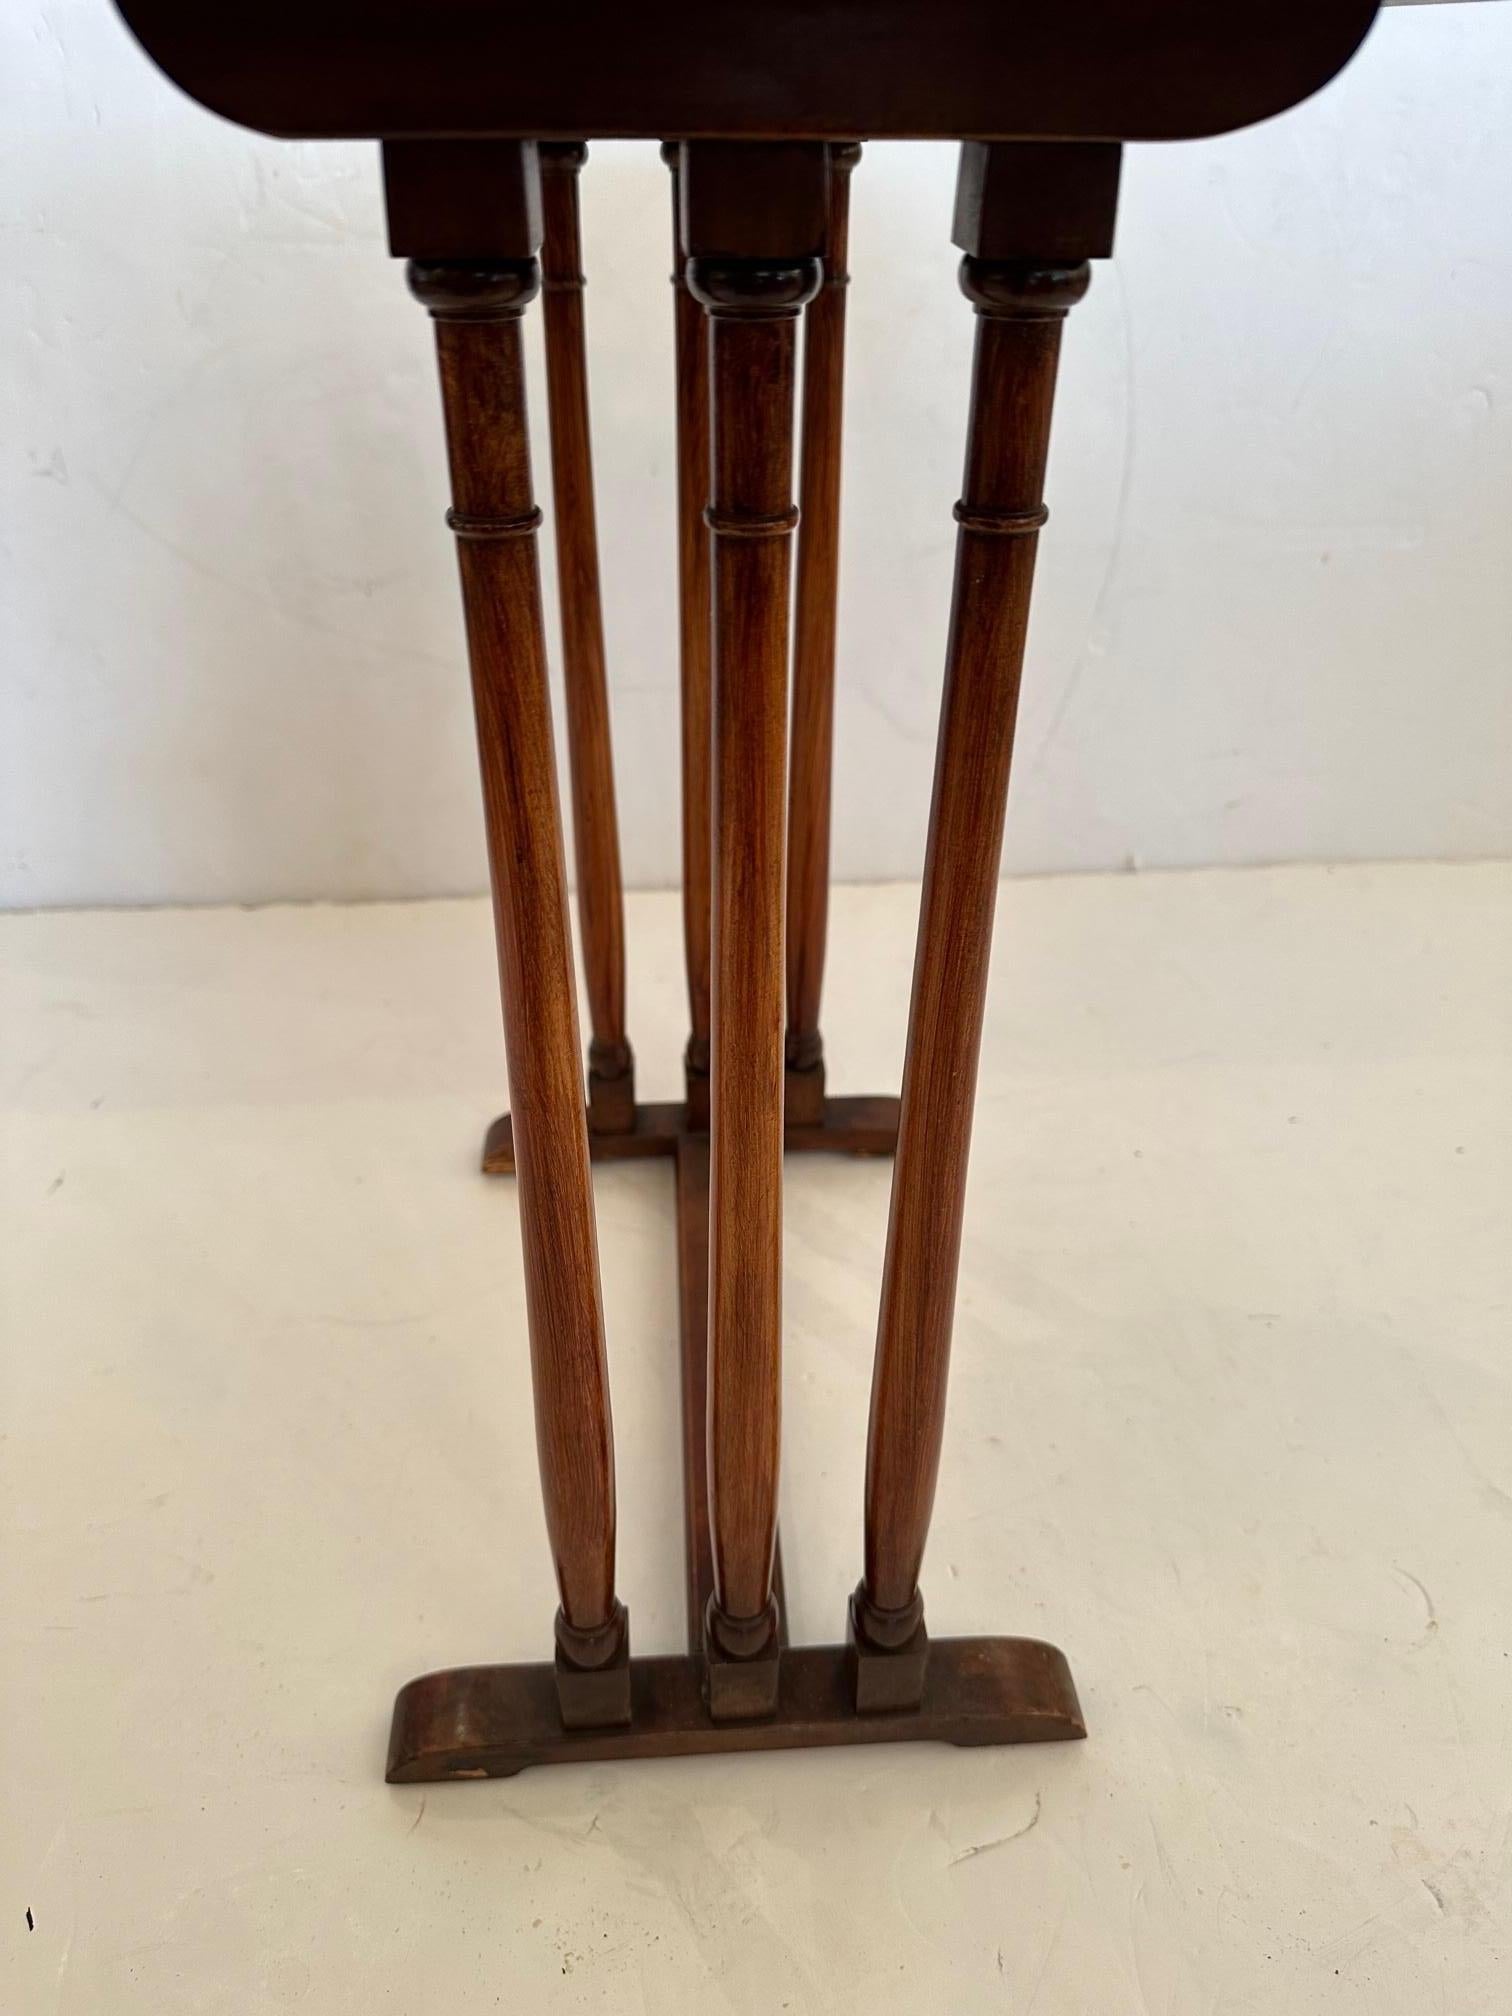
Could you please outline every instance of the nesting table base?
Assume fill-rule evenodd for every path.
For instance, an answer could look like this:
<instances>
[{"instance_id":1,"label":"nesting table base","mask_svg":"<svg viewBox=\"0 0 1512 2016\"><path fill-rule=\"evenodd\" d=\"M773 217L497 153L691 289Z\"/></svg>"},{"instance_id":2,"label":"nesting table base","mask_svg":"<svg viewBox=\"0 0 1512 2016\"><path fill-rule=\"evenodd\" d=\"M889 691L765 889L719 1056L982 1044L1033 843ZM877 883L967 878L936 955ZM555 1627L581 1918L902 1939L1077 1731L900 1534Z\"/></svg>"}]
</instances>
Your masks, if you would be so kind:
<instances>
[{"instance_id":1,"label":"nesting table base","mask_svg":"<svg viewBox=\"0 0 1512 2016\"><path fill-rule=\"evenodd\" d=\"M594 1159L615 1160L667 1154L675 1158L680 1295L688 1652L630 1660L631 1720L624 1726L569 1730L563 1726L553 1662L457 1668L416 1678L401 1689L395 1703L386 1773L389 1782L410 1783L511 1776L531 1765L919 1741L974 1746L1069 1740L1086 1734L1069 1666L1060 1650L1039 1640L1005 1637L945 1639L929 1643L922 1703L903 1712L857 1712L856 1652L851 1645L788 1647L781 1650L777 1712L760 1720L715 1721L707 1706L702 1622L712 1585L704 1424L706 1402L709 1191L709 1135L687 1125L685 1105L638 1105L631 1130L589 1133ZM882 1097L827 1099L817 1123L787 1128L788 1151L888 1155L897 1142L898 1100ZM492 1174L513 1168L512 1136L507 1115L488 1129L483 1167ZM780 1553L773 1582L780 1619L786 1611Z\"/></svg>"},{"instance_id":2,"label":"nesting table base","mask_svg":"<svg viewBox=\"0 0 1512 2016\"><path fill-rule=\"evenodd\" d=\"M387 1767L389 1783L416 1783L512 1776L531 1765L800 1749L863 1743L933 1741L969 1746L1068 1740L1085 1735L1070 1670L1058 1649L1030 1638L961 1638L933 1643L922 1707L909 1712L859 1715L854 1708L854 1676L847 1647L805 1647L783 1651L777 1716L759 1722L715 1723L704 1706L702 1662L689 1654L631 1658L632 1720L625 1728L567 1731L562 1725L551 1663L458 1668L408 1682L396 1700Z\"/></svg>"}]
</instances>

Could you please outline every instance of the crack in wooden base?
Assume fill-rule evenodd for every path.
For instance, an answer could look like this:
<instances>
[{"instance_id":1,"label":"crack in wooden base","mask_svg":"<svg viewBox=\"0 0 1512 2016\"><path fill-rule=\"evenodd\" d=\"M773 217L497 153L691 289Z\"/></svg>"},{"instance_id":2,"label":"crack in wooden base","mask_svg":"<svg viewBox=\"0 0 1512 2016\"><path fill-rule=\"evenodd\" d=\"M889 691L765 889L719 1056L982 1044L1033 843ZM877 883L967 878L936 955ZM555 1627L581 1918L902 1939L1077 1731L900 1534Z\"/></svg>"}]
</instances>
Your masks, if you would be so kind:
<instances>
[{"instance_id":1,"label":"crack in wooden base","mask_svg":"<svg viewBox=\"0 0 1512 2016\"><path fill-rule=\"evenodd\" d=\"M934 1740L964 1746L1075 1740L1087 1734L1067 1662L1058 1648L1034 1639L994 1637L930 1641L919 1706L858 1712L857 1654L853 1644L793 1648L788 1645L780 1545L774 1573L781 1643L776 1714L759 1720L715 1721L708 1709L702 1623L712 1587L705 1436L709 1159L708 1131L688 1125L684 1104L637 1105L630 1130L589 1133L592 1156L603 1161L675 1155L680 1291L688 1653L629 1660L631 1713L628 1725L588 1729L563 1727L553 1663L465 1667L422 1676L402 1687L395 1701L386 1774L393 1784L511 1776L530 1765ZM786 1129L788 1151L886 1155L896 1147L899 1101L890 1097L827 1098L818 1121ZM513 1144L508 1115L489 1128L483 1166L491 1174L513 1170Z\"/></svg>"}]
</instances>

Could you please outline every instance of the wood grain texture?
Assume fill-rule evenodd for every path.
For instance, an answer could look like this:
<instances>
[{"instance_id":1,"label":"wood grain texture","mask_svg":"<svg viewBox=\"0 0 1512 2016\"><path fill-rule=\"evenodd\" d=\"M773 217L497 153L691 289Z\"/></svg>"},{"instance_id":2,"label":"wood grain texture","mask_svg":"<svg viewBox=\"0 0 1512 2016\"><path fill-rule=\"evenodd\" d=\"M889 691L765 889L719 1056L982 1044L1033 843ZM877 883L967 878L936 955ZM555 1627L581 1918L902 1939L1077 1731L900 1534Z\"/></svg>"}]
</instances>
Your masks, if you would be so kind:
<instances>
[{"instance_id":1,"label":"wood grain texture","mask_svg":"<svg viewBox=\"0 0 1512 2016\"><path fill-rule=\"evenodd\" d=\"M844 1646L802 1647L783 1653L777 1712L771 1720L720 1725L710 1718L703 1696L701 1662L679 1654L630 1661L630 1726L608 1730L563 1730L550 1666L528 1665L465 1668L423 1675L402 1688L394 1704L386 1771L391 1784L509 1777L532 1765L924 1741L970 1746L1081 1740L1087 1731L1065 1655L1051 1644L1024 1638L959 1638L934 1642L921 1706L905 1713L856 1714L851 1652Z\"/></svg>"},{"instance_id":2,"label":"wood grain texture","mask_svg":"<svg viewBox=\"0 0 1512 2016\"><path fill-rule=\"evenodd\" d=\"M814 190L820 191L818 231L822 234L823 151L750 148L733 174L730 149L683 147L680 174L690 287L708 313L710 343L713 648L713 946L711 1024L711 1196L708 1465L715 1596L709 1612L715 1642L733 1658L755 1657L776 1631L772 1592L780 1444L781 1179L783 1142L784 874L788 654L796 318L819 284L821 266L807 246ZM739 231L751 232L738 259L709 253ZM783 238L790 230L795 249L783 257Z\"/></svg>"},{"instance_id":3,"label":"wood grain texture","mask_svg":"<svg viewBox=\"0 0 1512 2016\"><path fill-rule=\"evenodd\" d=\"M845 336L850 176L861 152L856 144L838 143L830 148L824 283L805 311L804 328L799 530L795 600L788 821L786 1028L787 1093L817 1112L824 1090L820 1011L828 913Z\"/></svg>"},{"instance_id":4,"label":"wood grain texture","mask_svg":"<svg viewBox=\"0 0 1512 2016\"><path fill-rule=\"evenodd\" d=\"M936 760L874 1373L865 1483L865 1577L859 1609L868 1636L881 1647L902 1646L917 1628L921 1611L918 1584L939 1467L971 1123L1010 764L1063 316L1087 285L1088 269L989 264L966 258L962 283L979 313L943 704Z\"/></svg>"},{"instance_id":5,"label":"wood grain texture","mask_svg":"<svg viewBox=\"0 0 1512 2016\"><path fill-rule=\"evenodd\" d=\"M683 1126L676 1139L676 1196L680 1331L686 1602L689 1653L696 1658L702 1655L705 1619L714 1587L708 1480L708 1307L710 1220L710 1142L706 1131ZM780 1537L774 1547L773 1585L781 1644L787 1643Z\"/></svg>"},{"instance_id":6,"label":"wood grain texture","mask_svg":"<svg viewBox=\"0 0 1512 2016\"><path fill-rule=\"evenodd\" d=\"M613 1444L559 807L548 695L519 317L538 286L532 259L506 265L410 263L410 285L435 322L451 481L482 778L513 1122L539 1455L547 1526L560 1595L559 1643L589 1667L611 1660L623 1642L623 1614L614 1593L615 1511Z\"/></svg>"},{"instance_id":7,"label":"wood grain texture","mask_svg":"<svg viewBox=\"0 0 1512 2016\"><path fill-rule=\"evenodd\" d=\"M702 1124L707 1126L711 980L711 647L710 535L704 517L709 485L709 415L708 336L703 310L687 288L681 221L679 149L671 144L661 150L672 174L672 237L675 334L675 401L679 607L679 653L683 911L690 1026L686 1057L689 1104Z\"/></svg>"},{"instance_id":8,"label":"wood grain texture","mask_svg":"<svg viewBox=\"0 0 1512 2016\"><path fill-rule=\"evenodd\" d=\"M543 227L542 263L546 362L566 716L580 935L592 1037L590 1056L590 1125L629 1126L634 1102L631 1051L626 1037L624 912L605 658L590 430L578 192L579 175L587 150L580 143L550 144L540 147Z\"/></svg>"},{"instance_id":9,"label":"wood grain texture","mask_svg":"<svg viewBox=\"0 0 1512 2016\"><path fill-rule=\"evenodd\" d=\"M780 1444L781 1171L783 1128L783 899L790 477L795 322L792 316L746 320L717 313L712 319L714 696L714 822L711 1119L712 1186L709 1465L717 1601L728 1616L746 1620L763 1614L770 1602Z\"/></svg>"}]
</instances>

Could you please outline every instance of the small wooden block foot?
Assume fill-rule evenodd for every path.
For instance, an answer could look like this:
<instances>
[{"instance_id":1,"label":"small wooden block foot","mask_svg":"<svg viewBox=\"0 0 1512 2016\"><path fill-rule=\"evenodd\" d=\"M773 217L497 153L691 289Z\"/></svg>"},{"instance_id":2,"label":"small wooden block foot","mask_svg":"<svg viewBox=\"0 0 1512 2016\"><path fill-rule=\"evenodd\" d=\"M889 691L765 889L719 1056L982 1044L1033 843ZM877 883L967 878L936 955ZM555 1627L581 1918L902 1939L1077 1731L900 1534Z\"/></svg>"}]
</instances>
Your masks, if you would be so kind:
<instances>
[{"instance_id":1,"label":"small wooden block foot","mask_svg":"<svg viewBox=\"0 0 1512 2016\"><path fill-rule=\"evenodd\" d=\"M558 1645L554 1662L556 1691L562 1726L569 1731L623 1727L631 1721L630 1663L627 1630L618 1652L607 1664L596 1669L580 1668L567 1659Z\"/></svg>"},{"instance_id":2,"label":"small wooden block foot","mask_svg":"<svg viewBox=\"0 0 1512 2016\"><path fill-rule=\"evenodd\" d=\"M709 1717L717 1723L754 1721L768 1718L778 1712L781 1642L776 1603L769 1605L766 1617L737 1624L723 1617L711 1595L705 1612L703 1652L706 1669L706 1695Z\"/></svg>"},{"instance_id":3,"label":"small wooden block foot","mask_svg":"<svg viewBox=\"0 0 1512 2016\"><path fill-rule=\"evenodd\" d=\"M823 1125L826 1105L824 1064L822 1057L810 1064L801 1067L788 1060L785 1071L785 1120L787 1127Z\"/></svg>"},{"instance_id":4,"label":"small wooden block foot","mask_svg":"<svg viewBox=\"0 0 1512 2016\"><path fill-rule=\"evenodd\" d=\"M687 1119L690 1129L707 1132L710 1119L710 1051L708 1038L690 1037L684 1056Z\"/></svg>"},{"instance_id":5,"label":"small wooden block foot","mask_svg":"<svg viewBox=\"0 0 1512 2016\"><path fill-rule=\"evenodd\" d=\"M628 1044L611 1045L595 1041L590 1045L588 1079L588 1126L590 1134L621 1135L633 1132L636 1118L634 1067L633 1055Z\"/></svg>"},{"instance_id":6,"label":"small wooden block foot","mask_svg":"<svg viewBox=\"0 0 1512 2016\"><path fill-rule=\"evenodd\" d=\"M907 1712L918 1709L924 1698L929 1648L928 1633L921 1618L907 1638L896 1647L880 1648L869 1639L861 1619L862 1592L858 1589L850 1598L847 1620L847 1646L851 1656L857 1713L864 1714Z\"/></svg>"}]
</instances>

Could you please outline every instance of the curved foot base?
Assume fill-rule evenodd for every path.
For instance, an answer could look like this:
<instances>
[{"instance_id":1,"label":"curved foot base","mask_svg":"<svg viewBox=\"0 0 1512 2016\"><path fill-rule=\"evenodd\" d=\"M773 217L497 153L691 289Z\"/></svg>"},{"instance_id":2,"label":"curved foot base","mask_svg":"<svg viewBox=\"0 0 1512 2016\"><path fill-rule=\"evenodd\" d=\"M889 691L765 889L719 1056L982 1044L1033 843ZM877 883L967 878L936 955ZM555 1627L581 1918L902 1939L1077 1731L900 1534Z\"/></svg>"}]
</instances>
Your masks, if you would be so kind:
<instances>
[{"instance_id":1,"label":"curved foot base","mask_svg":"<svg viewBox=\"0 0 1512 2016\"><path fill-rule=\"evenodd\" d=\"M631 1659L632 1718L628 1727L567 1731L562 1725L551 1664L471 1667L430 1674L407 1683L396 1698L386 1773L391 1784L511 1776L531 1765L774 1750L863 1743L933 1741L972 1746L1075 1740L1087 1734L1069 1668L1059 1649L1035 1639L987 1637L939 1640L931 1643L922 1704L911 1711L857 1714L852 1656L845 1646L803 1647L782 1652L778 1712L772 1720L732 1724L712 1722L703 1699L701 1661L687 1655Z\"/></svg>"}]
</instances>

